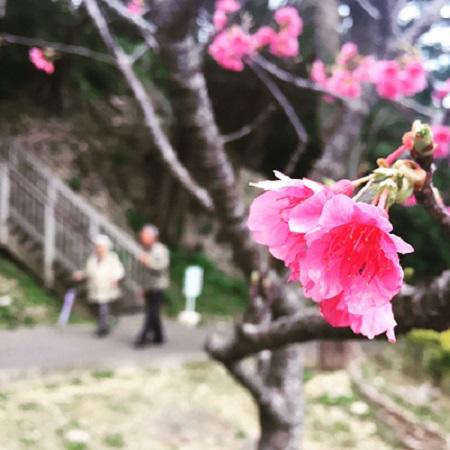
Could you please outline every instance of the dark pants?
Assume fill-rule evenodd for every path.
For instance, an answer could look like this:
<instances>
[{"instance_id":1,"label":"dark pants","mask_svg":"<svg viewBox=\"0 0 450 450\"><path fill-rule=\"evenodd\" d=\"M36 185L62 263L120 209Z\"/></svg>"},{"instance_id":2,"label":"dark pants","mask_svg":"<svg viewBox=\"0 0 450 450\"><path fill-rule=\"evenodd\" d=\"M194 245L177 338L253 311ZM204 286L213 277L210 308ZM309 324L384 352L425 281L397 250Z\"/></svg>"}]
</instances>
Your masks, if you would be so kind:
<instances>
[{"instance_id":1,"label":"dark pants","mask_svg":"<svg viewBox=\"0 0 450 450\"><path fill-rule=\"evenodd\" d=\"M143 342L150 338L155 342L163 342L165 338L161 317L161 309L164 299L164 292L160 290L153 290L145 292L145 316L143 328L138 339Z\"/></svg>"},{"instance_id":2,"label":"dark pants","mask_svg":"<svg viewBox=\"0 0 450 450\"><path fill-rule=\"evenodd\" d=\"M96 329L97 334L104 334L110 332L110 307L109 303L99 304L101 303L91 303L90 306L93 313L96 317L97 321L97 331Z\"/></svg>"}]
</instances>

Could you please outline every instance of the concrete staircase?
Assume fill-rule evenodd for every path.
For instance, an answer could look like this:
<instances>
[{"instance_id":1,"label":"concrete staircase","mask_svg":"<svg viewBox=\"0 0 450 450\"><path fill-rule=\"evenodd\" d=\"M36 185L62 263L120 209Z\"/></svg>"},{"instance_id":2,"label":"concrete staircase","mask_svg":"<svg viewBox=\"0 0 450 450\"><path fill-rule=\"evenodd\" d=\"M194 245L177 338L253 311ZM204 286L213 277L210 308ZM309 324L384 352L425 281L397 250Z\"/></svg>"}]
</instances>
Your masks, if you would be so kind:
<instances>
[{"instance_id":1,"label":"concrete staircase","mask_svg":"<svg viewBox=\"0 0 450 450\"><path fill-rule=\"evenodd\" d=\"M125 309L135 309L137 303L135 294L141 283L146 270L138 260L141 249L132 237L116 226L105 216L97 211L82 198L76 194L36 158L24 149L13 145L0 150L0 248L6 250L42 279L47 287L63 292L71 284L70 276L73 271L83 267L88 255L92 250L92 237L101 232L108 235L114 244L114 250L119 256L126 269L126 278L124 282L124 300Z\"/></svg>"}]
</instances>

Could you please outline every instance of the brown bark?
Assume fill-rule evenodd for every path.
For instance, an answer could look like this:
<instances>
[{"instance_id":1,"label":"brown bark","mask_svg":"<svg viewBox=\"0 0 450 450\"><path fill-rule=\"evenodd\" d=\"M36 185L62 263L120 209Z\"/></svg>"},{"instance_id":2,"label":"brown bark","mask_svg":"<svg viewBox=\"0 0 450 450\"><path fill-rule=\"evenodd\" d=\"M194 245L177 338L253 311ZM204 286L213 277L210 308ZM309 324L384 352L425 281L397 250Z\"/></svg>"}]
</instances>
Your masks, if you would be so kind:
<instances>
[{"instance_id":1,"label":"brown bark","mask_svg":"<svg viewBox=\"0 0 450 450\"><path fill-rule=\"evenodd\" d=\"M176 99L176 112L179 123L186 137L190 137L188 147L196 157L196 169L200 176L200 181L208 190L213 201L215 213L228 237L233 249L236 262L248 277L254 270L261 272L263 267L257 247L252 241L245 223L246 219L246 211L239 197L234 170L225 150L223 139L216 124L202 71L199 50L191 36L187 35L179 40L171 34L160 37L159 44L161 57L170 74L172 85L172 94ZM246 376L240 367L231 364L225 365L234 377L249 389L258 407L261 429L260 450L298 450L300 445L302 400L300 395L301 391L301 361L299 349L295 345L271 352L264 375L254 369ZM282 298L279 307L275 314L282 315L291 313L296 308L286 299ZM259 322L258 311L250 310L248 314L250 320ZM263 302L263 307L269 308L267 295Z\"/></svg>"}]
</instances>

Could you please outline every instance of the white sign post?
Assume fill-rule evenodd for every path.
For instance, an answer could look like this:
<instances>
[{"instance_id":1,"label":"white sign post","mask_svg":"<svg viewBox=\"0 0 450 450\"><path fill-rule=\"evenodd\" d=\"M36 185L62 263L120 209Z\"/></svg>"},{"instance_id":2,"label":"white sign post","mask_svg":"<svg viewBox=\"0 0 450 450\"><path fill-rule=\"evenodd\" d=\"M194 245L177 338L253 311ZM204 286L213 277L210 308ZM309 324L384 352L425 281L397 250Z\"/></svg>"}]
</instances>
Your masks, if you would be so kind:
<instances>
[{"instance_id":1,"label":"white sign post","mask_svg":"<svg viewBox=\"0 0 450 450\"><path fill-rule=\"evenodd\" d=\"M201 294L203 286L203 269L199 266L188 266L185 272L183 286L183 293L186 299L186 303L185 310L180 313L178 317L179 321L190 326L196 326L200 321L201 317L199 313L195 311L196 300Z\"/></svg>"}]
</instances>

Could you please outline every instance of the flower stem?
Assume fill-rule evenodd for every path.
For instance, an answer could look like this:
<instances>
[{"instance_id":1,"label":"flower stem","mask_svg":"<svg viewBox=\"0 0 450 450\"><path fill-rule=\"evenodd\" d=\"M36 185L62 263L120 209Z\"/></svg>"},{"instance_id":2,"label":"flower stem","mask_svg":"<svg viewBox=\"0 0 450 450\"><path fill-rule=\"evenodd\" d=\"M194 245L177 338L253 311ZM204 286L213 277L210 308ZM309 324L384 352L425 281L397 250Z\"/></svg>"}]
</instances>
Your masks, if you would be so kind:
<instances>
[{"instance_id":1,"label":"flower stem","mask_svg":"<svg viewBox=\"0 0 450 450\"><path fill-rule=\"evenodd\" d=\"M381 209L387 209L387 200L389 192L389 191L386 187L379 196L378 198L378 202L377 206Z\"/></svg>"},{"instance_id":2,"label":"flower stem","mask_svg":"<svg viewBox=\"0 0 450 450\"><path fill-rule=\"evenodd\" d=\"M399 147L394 151L386 157L384 161L386 162L388 166L392 165L392 163L396 161L405 151L408 151L408 148L404 145L402 145Z\"/></svg>"}]
</instances>

